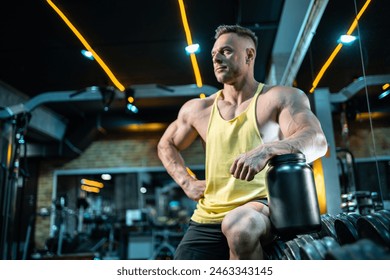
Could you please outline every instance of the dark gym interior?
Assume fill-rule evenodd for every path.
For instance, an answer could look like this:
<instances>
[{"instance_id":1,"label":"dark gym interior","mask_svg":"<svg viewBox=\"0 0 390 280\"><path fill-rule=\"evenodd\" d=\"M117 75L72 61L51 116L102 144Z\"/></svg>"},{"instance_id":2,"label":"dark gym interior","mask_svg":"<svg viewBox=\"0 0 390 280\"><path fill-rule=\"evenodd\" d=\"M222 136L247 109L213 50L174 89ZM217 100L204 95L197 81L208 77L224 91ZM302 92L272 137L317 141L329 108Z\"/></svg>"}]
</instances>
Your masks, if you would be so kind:
<instances>
[{"instance_id":1,"label":"dark gym interior","mask_svg":"<svg viewBox=\"0 0 390 280\"><path fill-rule=\"evenodd\" d=\"M111 260L172 260L174 251L185 231L195 205L167 173L157 155L157 144L165 129L176 117L180 108L186 101L215 93L221 86L215 79L211 57L215 28L221 24L238 24L250 28L259 38L254 78L265 83L292 86L302 89L308 95L313 111L320 121L328 142L327 155L311 164L314 172L321 215L321 230L313 233L278 239L266 249L266 257L273 260L330 259L390 259L390 60L388 22L389 1L345 0L169 0L138 1L116 0L44 0L40 1L4 1L0 13L0 210L0 260L88 259ZM186 162L198 178L204 178L204 148L198 140L182 154ZM189 55L184 49L191 42L200 46L199 52ZM183 25L183 6L185 11L191 37L190 41ZM340 35L355 35L355 41L344 43L340 41ZM93 60L82 54L90 47L95 53Z\"/></svg>"}]
</instances>

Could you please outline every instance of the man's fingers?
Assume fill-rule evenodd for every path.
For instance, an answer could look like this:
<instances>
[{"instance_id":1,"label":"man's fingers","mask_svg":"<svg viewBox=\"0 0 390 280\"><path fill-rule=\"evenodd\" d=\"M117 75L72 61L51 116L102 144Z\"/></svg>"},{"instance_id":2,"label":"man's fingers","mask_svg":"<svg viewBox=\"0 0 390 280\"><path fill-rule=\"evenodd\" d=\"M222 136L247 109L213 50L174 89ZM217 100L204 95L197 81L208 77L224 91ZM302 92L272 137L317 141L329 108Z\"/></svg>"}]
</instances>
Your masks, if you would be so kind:
<instances>
[{"instance_id":1,"label":"man's fingers","mask_svg":"<svg viewBox=\"0 0 390 280\"><path fill-rule=\"evenodd\" d=\"M238 178L242 180L245 180L247 176L249 170L249 166L243 165L243 166L240 173Z\"/></svg>"},{"instance_id":2,"label":"man's fingers","mask_svg":"<svg viewBox=\"0 0 390 280\"><path fill-rule=\"evenodd\" d=\"M233 176L235 172L237 167L237 160L235 160L232 165L230 169L230 172Z\"/></svg>"},{"instance_id":3,"label":"man's fingers","mask_svg":"<svg viewBox=\"0 0 390 280\"><path fill-rule=\"evenodd\" d=\"M253 180L256 173L251 169L249 169L249 170L246 175L246 177L242 180L251 181Z\"/></svg>"}]
</instances>

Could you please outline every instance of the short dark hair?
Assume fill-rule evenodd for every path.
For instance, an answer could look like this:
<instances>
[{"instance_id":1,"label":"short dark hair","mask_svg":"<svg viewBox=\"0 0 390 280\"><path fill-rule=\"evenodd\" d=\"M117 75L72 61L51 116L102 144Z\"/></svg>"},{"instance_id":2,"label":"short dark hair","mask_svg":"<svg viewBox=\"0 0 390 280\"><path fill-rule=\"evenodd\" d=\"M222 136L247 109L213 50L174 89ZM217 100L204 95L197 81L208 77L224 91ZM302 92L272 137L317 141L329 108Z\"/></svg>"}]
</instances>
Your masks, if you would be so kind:
<instances>
[{"instance_id":1,"label":"short dark hair","mask_svg":"<svg viewBox=\"0 0 390 280\"><path fill-rule=\"evenodd\" d=\"M219 25L215 31L215 37L213 38L218 39L222 34L231 33L235 33L239 36L247 37L251 39L254 42L256 49L258 45L258 38L254 32L248 28L240 26L241 25Z\"/></svg>"}]
</instances>

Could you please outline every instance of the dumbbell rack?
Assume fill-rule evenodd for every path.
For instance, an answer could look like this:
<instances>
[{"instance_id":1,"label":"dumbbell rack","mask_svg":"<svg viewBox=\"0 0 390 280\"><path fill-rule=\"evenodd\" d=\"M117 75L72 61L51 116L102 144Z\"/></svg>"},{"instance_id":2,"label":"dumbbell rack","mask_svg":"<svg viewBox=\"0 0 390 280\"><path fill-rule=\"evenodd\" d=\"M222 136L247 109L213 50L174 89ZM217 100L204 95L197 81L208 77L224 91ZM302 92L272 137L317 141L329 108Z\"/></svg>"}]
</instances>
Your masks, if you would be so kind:
<instances>
[{"instance_id":1,"label":"dumbbell rack","mask_svg":"<svg viewBox=\"0 0 390 280\"><path fill-rule=\"evenodd\" d=\"M314 233L296 236L287 240L279 238L263 249L266 258L272 260L375 260L390 259L390 211L382 209L365 215L354 213L342 213L335 215L325 214L321 216L321 231Z\"/></svg>"}]
</instances>

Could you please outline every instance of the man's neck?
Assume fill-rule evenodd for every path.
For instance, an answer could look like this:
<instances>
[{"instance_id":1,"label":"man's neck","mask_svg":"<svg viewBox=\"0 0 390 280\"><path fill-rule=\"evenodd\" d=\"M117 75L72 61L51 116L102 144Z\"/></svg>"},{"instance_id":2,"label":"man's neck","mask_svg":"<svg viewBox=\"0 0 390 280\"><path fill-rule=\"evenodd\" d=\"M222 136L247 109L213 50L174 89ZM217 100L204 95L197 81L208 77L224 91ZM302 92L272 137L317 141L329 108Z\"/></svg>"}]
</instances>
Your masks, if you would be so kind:
<instances>
[{"instance_id":1,"label":"man's neck","mask_svg":"<svg viewBox=\"0 0 390 280\"><path fill-rule=\"evenodd\" d=\"M252 81L248 82L248 81L240 83L232 84L224 84L223 95L223 99L226 101L237 104L240 104L253 97L258 87L259 84L260 83L253 79Z\"/></svg>"}]
</instances>

